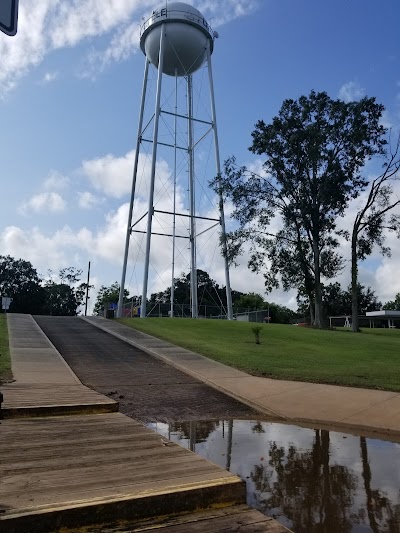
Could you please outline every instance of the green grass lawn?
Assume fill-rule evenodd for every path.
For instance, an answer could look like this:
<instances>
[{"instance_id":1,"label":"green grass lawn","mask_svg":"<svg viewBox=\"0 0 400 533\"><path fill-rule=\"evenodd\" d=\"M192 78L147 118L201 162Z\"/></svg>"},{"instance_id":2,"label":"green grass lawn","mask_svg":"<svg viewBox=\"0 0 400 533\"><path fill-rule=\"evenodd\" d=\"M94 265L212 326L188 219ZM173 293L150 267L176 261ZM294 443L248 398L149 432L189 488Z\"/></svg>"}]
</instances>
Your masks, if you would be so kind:
<instances>
[{"instance_id":1,"label":"green grass lawn","mask_svg":"<svg viewBox=\"0 0 400 533\"><path fill-rule=\"evenodd\" d=\"M245 371L251 374L279 379L296 380L389 390L400 391L400 330L378 329L364 329L360 334L354 334L346 330L321 330L299 327L291 325L262 324L261 344L257 345L251 329L252 324L237 321L154 318L144 320L136 319L119 319L122 323L204 355L220 362Z\"/></svg>"},{"instance_id":2,"label":"green grass lawn","mask_svg":"<svg viewBox=\"0 0 400 533\"><path fill-rule=\"evenodd\" d=\"M0 382L8 380L12 378L10 357L9 348L8 336L6 314L0 314Z\"/></svg>"}]
</instances>

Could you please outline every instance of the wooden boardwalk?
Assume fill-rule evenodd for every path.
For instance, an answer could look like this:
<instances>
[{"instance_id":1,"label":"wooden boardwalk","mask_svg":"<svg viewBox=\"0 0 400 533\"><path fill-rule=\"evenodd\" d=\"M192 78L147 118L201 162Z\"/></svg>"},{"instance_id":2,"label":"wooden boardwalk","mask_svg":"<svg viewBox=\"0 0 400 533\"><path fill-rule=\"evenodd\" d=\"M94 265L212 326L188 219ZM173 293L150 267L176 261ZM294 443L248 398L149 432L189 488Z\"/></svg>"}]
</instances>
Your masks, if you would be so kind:
<instances>
[{"instance_id":1,"label":"wooden boardwalk","mask_svg":"<svg viewBox=\"0 0 400 533\"><path fill-rule=\"evenodd\" d=\"M141 424L118 413L112 414L18 419L2 421L0 447L0 532L5 533L29 531L30 533L55 530L54 526L76 528L87 524L111 522L117 517L122 521L207 508L212 505L245 503L245 484L237 477L181 447L164 439Z\"/></svg>"},{"instance_id":2,"label":"wooden boardwalk","mask_svg":"<svg viewBox=\"0 0 400 533\"><path fill-rule=\"evenodd\" d=\"M52 385L19 384L18 382L6 385L2 385L1 389L4 395L4 402L2 408L2 413L4 418L11 418L31 416L60 415L105 413L118 411L118 403L113 400L90 389L82 385L60 385L56 387Z\"/></svg>"}]
</instances>

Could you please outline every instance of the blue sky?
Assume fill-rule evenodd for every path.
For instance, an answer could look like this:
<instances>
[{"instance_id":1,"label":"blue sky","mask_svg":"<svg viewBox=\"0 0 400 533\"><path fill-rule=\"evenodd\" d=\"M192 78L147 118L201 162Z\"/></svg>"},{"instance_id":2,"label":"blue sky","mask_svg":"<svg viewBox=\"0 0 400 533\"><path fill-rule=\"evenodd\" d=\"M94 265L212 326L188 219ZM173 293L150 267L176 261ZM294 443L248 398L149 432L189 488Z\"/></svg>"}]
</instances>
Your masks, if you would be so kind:
<instances>
[{"instance_id":1,"label":"blue sky","mask_svg":"<svg viewBox=\"0 0 400 533\"><path fill-rule=\"evenodd\" d=\"M29 259L41 274L67 266L85 269L90 259L95 287L120 279L129 192L144 63L144 57L138 46L140 20L158 3L134 0L20 0L19 30L15 38L0 35L0 59L1 165L3 192L0 214L0 254ZM222 161L234 153L239 162L257 166L261 163L247 150L255 122L261 118L268 121L276 114L285 98L296 98L314 89L327 91L330 96L351 100L364 95L373 96L386 107L384 124L398 130L400 122L400 51L398 40L399 2L395 0L340 0L323 2L315 0L201 0L194 3L218 31L213 57L214 79L221 155ZM360 268L361 281L372 286L384 302L400 291L398 242L390 235L393 254L391 259L382 259L378 252ZM202 244L199 267L207 270L223 285L222 265L215 252L217 235L212 232ZM150 291L160 290L169 284L168 253L161 241L155 241L158 248L151 272ZM240 267L232 271L232 288L263 293L263 278L247 271L245 253ZM134 242L128 274L131 293L139 292L142 252ZM269 298L286 305L295 307L295 294L277 291ZM170 183L171 160L161 153L162 163L159 173L166 184ZM350 223L356 205L351 205L343 225ZM177 270L187 270L183 249ZM347 267L339 279L345 285L350 281ZM199 163L208 157L207 145L199 154ZM184 184L180 183L182 208L185 202ZM208 176L201 172L203 193ZM212 213L211 206L202 205L203 212ZM343 242L343 253L348 258L348 246Z\"/></svg>"}]
</instances>

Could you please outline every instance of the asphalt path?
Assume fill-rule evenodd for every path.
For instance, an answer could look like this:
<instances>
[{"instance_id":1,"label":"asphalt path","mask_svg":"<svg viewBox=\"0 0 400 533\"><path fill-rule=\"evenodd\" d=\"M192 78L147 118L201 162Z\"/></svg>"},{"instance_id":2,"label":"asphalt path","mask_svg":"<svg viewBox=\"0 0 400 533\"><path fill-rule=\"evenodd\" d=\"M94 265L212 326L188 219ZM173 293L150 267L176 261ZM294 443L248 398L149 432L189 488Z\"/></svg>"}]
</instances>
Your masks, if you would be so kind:
<instances>
[{"instance_id":1,"label":"asphalt path","mask_svg":"<svg viewBox=\"0 0 400 533\"><path fill-rule=\"evenodd\" d=\"M35 320L81 381L85 385L120 402L120 411L133 418L146 422L158 421L163 422L238 418L253 418L258 415L254 410L188 375L103 331L77 317L60 317L34 316Z\"/></svg>"}]
</instances>

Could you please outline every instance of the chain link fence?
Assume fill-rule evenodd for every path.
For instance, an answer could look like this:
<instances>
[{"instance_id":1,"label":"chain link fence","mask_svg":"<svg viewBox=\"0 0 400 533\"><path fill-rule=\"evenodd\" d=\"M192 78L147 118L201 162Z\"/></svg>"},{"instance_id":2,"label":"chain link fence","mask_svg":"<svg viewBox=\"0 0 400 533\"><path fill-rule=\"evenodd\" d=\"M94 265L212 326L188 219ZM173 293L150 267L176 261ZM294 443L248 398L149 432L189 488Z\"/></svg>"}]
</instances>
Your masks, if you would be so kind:
<instances>
[{"instance_id":1,"label":"chain link fence","mask_svg":"<svg viewBox=\"0 0 400 533\"><path fill-rule=\"evenodd\" d=\"M270 322L269 310L255 310L244 308L233 307L234 318L240 321L261 322ZM227 311L224 306L210 305L198 305L198 317L212 319L227 319ZM147 317L171 317L171 304L167 303L161 303L151 304L150 301L147 305ZM137 300L124 303L123 307L122 316L129 318L140 317L140 304ZM188 302L187 304L174 304L173 309L173 316L177 318L191 318L191 306Z\"/></svg>"}]
</instances>

